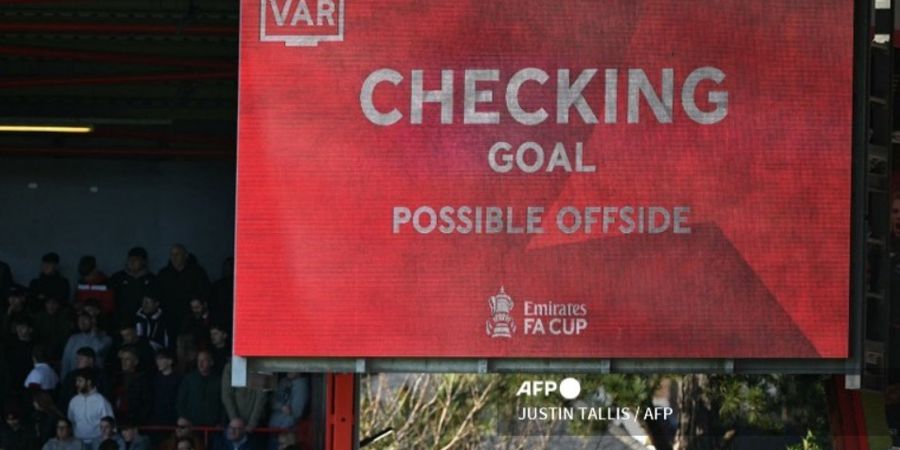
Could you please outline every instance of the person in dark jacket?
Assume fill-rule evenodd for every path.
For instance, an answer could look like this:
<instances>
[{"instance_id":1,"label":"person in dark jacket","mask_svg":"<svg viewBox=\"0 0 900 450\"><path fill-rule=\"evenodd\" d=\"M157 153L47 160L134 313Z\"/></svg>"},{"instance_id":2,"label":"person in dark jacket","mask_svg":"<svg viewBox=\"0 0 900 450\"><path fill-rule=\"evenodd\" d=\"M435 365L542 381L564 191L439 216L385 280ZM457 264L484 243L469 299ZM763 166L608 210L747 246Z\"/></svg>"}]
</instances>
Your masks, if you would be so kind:
<instances>
[{"instance_id":1,"label":"person in dark jacket","mask_svg":"<svg viewBox=\"0 0 900 450\"><path fill-rule=\"evenodd\" d=\"M156 364L157 370L154 375L152 384L154 395L150 422L156 425L174 425L178 417L175 410L172 406L176 403L178 395L179 386L181 382L181 378L174 370L174 353L167 349L161 349L156 355Z\"/></svg>"},{"instance_id":2,"label":"person in dark jacket","mask_svg":"<svg viewBox=\"0 0 900 450\"><path fill-rule=\"evenodd\" d=\"M155 279L154 274L147 269L148 252L142 247L134 247L128 253L125 269L114 273L110 279L109 284L110 288L114 290L116 302L116 316L119 323L133 318L135 314L142 306L143 298L151 292Z\"/></svg>"},{"instance_id":3,"label":"person in dark jacket","mask_svg":"<svg viewBox=\"0 0 900 450\"><path fill-rule=\"evenodd\" d=\"M0 261L0 293L6 293L13 284L14 283L9 265L2 261ZM5 298L0 300L0 308L5 308Z\"/></svg>"},{"instance_id":4,"label":"person in dark jacket","mask_svg":"<svg viewBox=\"0 0 900 450\"><path fill-rule=\"evenodd\" d=\"M184 318L181 328L180 334L187 334L192 336L195 344L199 348L209 348L211 319L209 311L207 307L207 302L200 298L195 298L190 300L190 315Z\"/></svg>"},{"instance_id":5,"label":"person in dark jacket","mask_svg":"<svg viewBox=\"0 0 900 450\"><path fill-rule=\"evenodd\" d=\"M204 426L216 426L221 423L222 413L223 408L221 398L221 376L213 371L213 359L211 354L205 350L198 352L197 363L197 370L186 375L179 387L176 408L179 417L186 417L192 424Z\"/></svg>"},{"instance_id":6,"label":"person in dark jacket","mask_svg":"<svg viewBox=\"0 0 900 450\"><path fill-rule=\"evenodd\" d=\"M34 315L34 326L37 339L44 344L49 358L55 361L61 359L63 351L68 339L74 328L74 319L70 314L70 310L63 308L58 299L51 297L45 298L44 310Z\"/></svg>"},{"instance_id":7,"label":"person in dark jacket","mask_svg":"<svg viewBox=\"0 0 900 450\"><path fill-rule=\"evenodd\" d=\"M208 301L208 307L212 321L218 323L225 325L230 334L232 328L234 305L233 297L234 287L234 266L235 262L233 256L224 260L222 267L222 277L212 285L211 292Z\"/></svg>"},{"instance_id":8,"label":"person in dark jacket","mask_svg":"<svg viewBox=\"0 0 900 450\"><path fill-rule=\"evenodd\" d=\"M246 429L246 424L243 419L238 418L230 420L223 434L223 438L212 448L215 450L252 450L259 449L258 440L252 438L248 433Z\"/></svg>"},{"instance_id":9,"label":"person in dark jacket","mask_svg":"<svg viewBox=\"0 0 900 450\"><path fill-rule=\"evenodd\" d=\"M33 328L29 318L20 315L13 323L16 335L15 339L11 341L7 347L5 356L10 372L11 390L16 393L23 393L25 380L34 365L32 357L34 348L33 335Z\"/></svg>"},{"instance_id":10,"label":"person in dark jacket","mask_svg":"<svg viewBox=\"0 0 900 450\"><path fill-rule=\"evenodd\" d=\"M117 417L129 419L137 425L147 424L153 403L153 395L150 382L139 367L139 357L135 348L126 346L118 352L122 370L117 376L112 391L111 403Z\"/></svg>"},{"instance_id":11,"label":"person in dark jacket","mask_svg":"<svg viewBox=\"0 0 900 450\"><path fill-rule=\"evenodd\" d=\"M118 333L121 339L114 348L111 354L118 354L119 350L125 347L132 347L137 351L140 366L147 374L154 372L155 362L155 351L147 339L137 335L137 326L133 318L127 321L122 323L119 327ZM108 371L111 375L121 371L120 360L110 361Z\"/></svg>"},{"instance_id":12,"label":"person in dark jacket","mask_svg":"<svg viewBox=\"0 0 900 450\"><path fill-rule=\"evenodd\" d=\"M37 311L46 297L53 297L65 303L70 299L70 285L68 280L59 273L59 266L60 258L58 254L54 253L47 253L42 258L41 271L38 277L32 280L29 286L29 291L34 295L38 302L32 311Z\"/></svg>"},{"instance_id":13,"label":"person in dark jacket","mask_svg":"<svg viewBox=\"0 0 900 450\"><path fill-rule=\"evenodd\" d=\"M30 392L32 397L32 422L38 437L39 442L45 442L50 439L55 435L55 428L59 419L66 417L54 403L53 399L49 393L37 390Z\"/></svg>"},{"instance_id":14,"label":"person in dark jacket","mask_svg":"<svg viewBox=\"0 0 900 450\"><path fill-rule=\"evenodd\" d=\"M153 349L157 351L162 348L171 348L174 343L172 338L172 328L167 314L162 308L158 299L148 295L144 297L142 308L135 314L136 331L138 336L147 340Z\"/></svg>"},{"instance_id":15,"label":"person in dark jacket","mask_svg":"<svg viewBox=\"0 0 900 450\"><path fill-rule=\"evenodd\" d=\"M37 450L39 443L37 439L37 435L32 428L25 423L23 419L21 409L17 406L8 406L5 415L5 426L0 429L0 448L7 450Z\"/></svg>"},{"instance_id":16,"label":"person in dark jacket","mask_svg":"<svg viewBox=\"0 0 900 450\"><path fill-rule=\"evenodd\" d=\"M181 244L175 244L170 251L169 264L158 272L157 285L163 303L163 307L170 311L178 317L186 317L189 313L189 303L192 298L207 296L210 287L210 283L207 273L198 263L195 256L189 253L186 247Z\"/></svg>"},{"instance_id":17,"label":"person in dark jacket","mask_svg":"<svg viewBox=\"0 0 900 450\"><path fill-rule=\"evenodd\" d=\"M213 323L210 327L210 345L209 349L214 358L215 364L215 369L220 375L226 364L230 361L231 353L231 346L228 331L225 325Z\"/></svg>"},{"instance_id":18,"label":"person in dark jacket","mask_svg":"<svg viewBox=\"0 0 900 450\"><path fill-rule=\"evenodd\" d=\"M6 308L0 311L0 326L2 326L2 330L0 330L0 341L10 341L15 339L15 331L13 327L14 322L28 316L26 309L26 300L27 294L26 289L22 286L14 284L9 289L6 294Z\"/></svg>"}]
</instances>

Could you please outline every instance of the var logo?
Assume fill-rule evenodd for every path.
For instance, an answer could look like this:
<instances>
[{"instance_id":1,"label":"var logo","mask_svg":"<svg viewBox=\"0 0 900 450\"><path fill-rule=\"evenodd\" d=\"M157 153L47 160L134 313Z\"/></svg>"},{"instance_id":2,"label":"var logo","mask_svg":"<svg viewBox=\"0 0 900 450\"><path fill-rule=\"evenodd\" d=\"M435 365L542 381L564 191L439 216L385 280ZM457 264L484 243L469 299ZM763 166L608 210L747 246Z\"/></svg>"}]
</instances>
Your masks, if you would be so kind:
<instances>
[{"instance_id":1,"label":"var logo","mask_svg":"<svg viewBox=\"0 0 900 450\"><path fill-rule=\"evenodd\" d=\"M522 383L516 394L517 397L522 396L542 396L547 397L556 392L566 400L572 400L576 398L580 395L581 389L580 383L577 379L569 377L564 379L560 382L549 380L527 380Z\"/></svg>"},{"instance_id":2,"label":"var logo","mask_svg":"<svg viewBox=\"0 0 900 450\"><path fill-rule=\"evenodd\" d=\"M319 42L336 41L343 41L344 31L344 0L261 0L260 19L260 40L264 42L282 42L287 46L317 46Z\"/></svg>"}]
</instances>

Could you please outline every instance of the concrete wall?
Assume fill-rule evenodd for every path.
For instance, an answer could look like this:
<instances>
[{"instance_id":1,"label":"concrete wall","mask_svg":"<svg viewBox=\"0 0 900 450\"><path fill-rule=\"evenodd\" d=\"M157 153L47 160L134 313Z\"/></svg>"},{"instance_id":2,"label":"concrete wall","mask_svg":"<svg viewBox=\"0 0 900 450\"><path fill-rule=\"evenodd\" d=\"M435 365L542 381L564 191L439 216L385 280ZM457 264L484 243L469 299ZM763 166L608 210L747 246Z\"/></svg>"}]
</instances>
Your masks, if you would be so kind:
<instances>
[{"instance_id":1,"label":"concrete wall","mask_svg":"<svg viewBox=\"0 0 900 450\"><path fill-rule=\"evenodd\" d=\"M214 280L220 277L222 259L233 255L234 201L234 163L222 161L163 161L29 158L0 158L0 259L11 266L15 280L26 285L39 272L40 258L45 252L54 251L60 254L62 272L73 285L77 279L77 262L82 255L91 254L97 256L99 268L109 275L123 267L128 249L137 245L144 246L150 254L150 266L155 273L167 263L168 249L173 242L184 243Z\"/></svg>"}]
</instances>

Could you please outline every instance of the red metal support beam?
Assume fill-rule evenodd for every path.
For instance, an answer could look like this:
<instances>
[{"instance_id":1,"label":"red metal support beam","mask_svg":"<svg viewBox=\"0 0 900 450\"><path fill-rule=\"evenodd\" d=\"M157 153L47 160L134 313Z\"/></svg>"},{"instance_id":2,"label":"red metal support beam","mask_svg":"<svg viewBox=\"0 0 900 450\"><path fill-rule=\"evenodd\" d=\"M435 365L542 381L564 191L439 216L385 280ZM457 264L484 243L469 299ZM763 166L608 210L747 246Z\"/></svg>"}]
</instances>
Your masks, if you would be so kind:
<instances>
[{"instance_id":1,"label":"red metal support beam","mask_svg":"<svg viewBox=\"0 0 900 450\"><path fill-rule=\"evenodd\" d=\"M869 450L867 428L859 391L851 391L844 388L844 377L835 375L826 386L826 393L828 400L828 409L832 435L832 443L835 450Z\"/></svg>"},{"instance_id":2,"label":"red metal support beam","mask_svg":"<svg viewBox=\"0 0 900 450\"><path fill-rule=\"evenodd\" d=\"M325 450L354 450L354 440L359 439L354 435L355 411L356 383L354 374L326 374L326 427Z\"/></svg>"},{"instance_id":3,"label":"red metal support beam","mask_svg":"<svg viewBox=\"0 0 900 450\"><path fill-rule=\"evenodd\" d=\"M155 55L128 53L89 51L41 47L32 47L0 45L0 55L58 60L85 61L119 64L130 64L160 66L190 67L223 70L237 70L237 65L235 61L223 59L204 59L181 57L170 57Z\"/></svg>"},{"instance_id":4,"label":"red metal support beam","mask_svg":"<svg viewBox=\"0 0 900 450\"><path fill-rule=\"evenodd\" d=\"M88 23L66 22L57 23L35 22L24 22L22 23L0 23L0 33L29 33L52 34L76 34L80 33L91 34L156 35L203 35L238 36L238 25L186 25L131 23Z\"/></svg>"},{"instance_id":5,"label":"red metal support beam","mask_svg":"<svg viewBox=\"0 0 900 450\"><path fill-rule=\"evenodd\" d=\"M237 75L236 71L215 71L217 72L175 73L143 74L137 75L98 76L76 77L37 77L6 79L0 79L0 89L13 89L35 87L60 86L103 85L151 83L156 82L187 81L192 80L196 81L220 79L236 79Z\"/></svg>"}]
</instances>

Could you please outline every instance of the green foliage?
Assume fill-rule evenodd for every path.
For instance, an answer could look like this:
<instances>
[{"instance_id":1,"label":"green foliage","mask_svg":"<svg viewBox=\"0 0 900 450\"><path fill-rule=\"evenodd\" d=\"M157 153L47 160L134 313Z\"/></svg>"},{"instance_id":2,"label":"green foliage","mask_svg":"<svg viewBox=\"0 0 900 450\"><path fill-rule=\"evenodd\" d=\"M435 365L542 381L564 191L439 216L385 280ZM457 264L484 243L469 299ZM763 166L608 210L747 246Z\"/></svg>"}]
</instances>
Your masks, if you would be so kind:
<instances>
[{"instance_id":1,"label":"green foliage","mask_svg":"<svg viewBox=\"0 0 900 450\"><path fill-rule=\"evenodd\" d=\"M818 438L813 434L812 430L808 430L807 434L801 442L797 444L787 447L786 450L822 450L825 448L824 445L819 438Z\"/></svg>"},{"instance_id":2,"label":"green foliage","mask_svg":"<svg viewBox=\"0 0 900 450\"><path fill-rule=\"evenodd\" d=\"M719 375L572 375L581 382L582 392L576 401L567 403L555 393L550 396L515 396L523 381L544 380L561 381L567 374L513 375L437 374L411 375L374 375L363 378L360 426L360 435L364 437L389 427L395 431L392 437L369 447L375 449L513 449L552 448L550 437L559 435L578 436L605 434L609 422L597 421L518 422L514 419L518 407L539 406L648 407L663 380L672 381L672 405L682 410L679 440L682 449L726 448L733 436L740 438L742 433L792 434L808 431L803 443L789 450L822 450L828 448L828 441L818 441L814 436L828 436L827 410L822 379L814 376L763 375L747 376ZM677 396L693 392L678 404ZM686 389L692 382L696 389L692 391Z\"/></svg>"}]
</instances>

